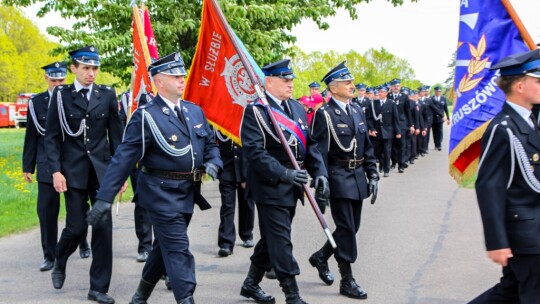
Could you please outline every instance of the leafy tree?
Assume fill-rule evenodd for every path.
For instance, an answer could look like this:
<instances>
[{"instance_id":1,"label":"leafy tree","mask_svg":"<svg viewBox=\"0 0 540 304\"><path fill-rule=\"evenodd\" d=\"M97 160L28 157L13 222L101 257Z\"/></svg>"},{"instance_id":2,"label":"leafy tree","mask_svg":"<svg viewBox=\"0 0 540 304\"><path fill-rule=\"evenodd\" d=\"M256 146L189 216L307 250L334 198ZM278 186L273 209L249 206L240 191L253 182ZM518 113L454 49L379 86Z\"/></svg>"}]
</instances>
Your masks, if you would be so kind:
<instances>
[{"instance_id":1,"label":"leafy tree","mask_svg":"<svg viewBox=\"0 0 540 304\"><path fill-rule=\"evenodd\" d=\"M329 70L346 59L348 67L355 79L355 83L364 83L369 86L376 86L392 80L394 78L401 78L404 86L415 88L421 85L421 82L415 79L414 71L406 59L399 58L382 48L381 50L369 49L364 55L352 50L344 54L333 51L323 53L316 51L308 54L295 47L293 57L293 67L298 78L295 81L295 96L308 95L309 91L308 84L314 81L320 81Z\"/></svg>"},{"instance_id":2,"label":"leafy tree","mask_svg":"<svg viewBox=\"0 0 540 304\"><path fill-rule=\"evenodd\" d=\"M352 19L357 19L357 11L355 5L368 0L220 0L219 3L229 23L258 63L262 65L280 58L285 54L292 54L292 46L297 39L290 34L290 30L304 19L313 20L321 30L329 29L329 25L323 20L327 17L336 15L338 9L346 9ZM62 0L2 0L4 4L26 6L36 3L43 3L37 15L42 16L52 11L59 12L63 18L72 18L77 20L72 29L64 29L60 27L49 27L48 33L59 38L63 45L55 50L55 54L66 53L66 50L87 44L94 44L104 56L103 65L106 70L119 77L126 83L130 81L131 53L131 35L130 31L131 13L128 0L88 0L84 1ZM186 0L155 0L147 3L152 19L154 30L161 55L180 50L187 65L190 65L197 41L201 13L202 1ZM402 4L405 0L386 0L396 6Z\"/></svg>"},{"instance_id":3,"label":"leafy tree","mask_svg":"<svg viewBox=\"0 0 540 304\"><path fill-rule=\"evenodd\" d=\"M20 10L10 6L0 5L0 101L5 102L13 102L18 94L24 92L36 93L44 91L46 87L44 80L44 72L41 67L55 61L59 61L66 59L64 54L51 56L53 50L60 46L56 43L52 42L45 37L33 23L22 14ZM98 74L97 83L103 83L112 84L120 80L107 73ZM67 81L68 83L73 81L74 75L68 74Z\"/></svg>"}]
</instances>

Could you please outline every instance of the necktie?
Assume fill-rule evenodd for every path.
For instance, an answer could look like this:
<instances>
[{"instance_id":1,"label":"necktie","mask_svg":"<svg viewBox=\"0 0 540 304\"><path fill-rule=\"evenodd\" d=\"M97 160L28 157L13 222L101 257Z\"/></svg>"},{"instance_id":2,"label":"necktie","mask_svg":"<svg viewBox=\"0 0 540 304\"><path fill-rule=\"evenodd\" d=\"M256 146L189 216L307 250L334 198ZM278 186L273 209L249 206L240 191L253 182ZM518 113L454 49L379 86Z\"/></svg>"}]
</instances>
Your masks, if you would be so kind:
<instances>
[{"instance_id":1,"label":"necktie","mask_svg":"<svg viewBox=\"0 0 540 304\"><path fill-rule=\"evenodd\" d=\"M538 132L540 131L537 118L536 117L532 112L530 115L530 119L532 120L533 124L533 129L537 131Z\"/></svg>"},{"instance_id":2,"label":"necktie","mask_svg":"<svg viewBox=\"0 0 540 304\"><path fill-rule=\"evenodd\" d=\"M349 116L351 115L351 111L350 106L349 104L346 104L346 111Z\"/></svg>"},{"instance_id":3,"label":"necktie","mask_svg":"<svg viewBox=\"0 0 540 304\"><path fill-rule=\"evenodd\" d=\"M88 99L87 94L89 91L89 89L85 88L84 88L79 91L82 95L87 104L88 104L89 100Z\"/></svg>"},{"instance_id":4,"label":"necktie","mask_svg":"<svg viewBox=\"0 0 540 304\"><path fill-rule=\"evenodd\" d=\"M281 102L281 106L283 109L284 113L288 115L290 117L291 117L291 113L289 111L288 106L286 100L284 100Z\"/></svg>"},{"instance_id":5,"label":"necktie","mask_svg":"<svg viewBox=\"0 0 540 304\"><path fill-rule=\"evenodd\" d=\"M179 106L177 104L174 108L176 114L178 118L183 125L186 125L185 120Z\"/></svg>"}]
</instances>

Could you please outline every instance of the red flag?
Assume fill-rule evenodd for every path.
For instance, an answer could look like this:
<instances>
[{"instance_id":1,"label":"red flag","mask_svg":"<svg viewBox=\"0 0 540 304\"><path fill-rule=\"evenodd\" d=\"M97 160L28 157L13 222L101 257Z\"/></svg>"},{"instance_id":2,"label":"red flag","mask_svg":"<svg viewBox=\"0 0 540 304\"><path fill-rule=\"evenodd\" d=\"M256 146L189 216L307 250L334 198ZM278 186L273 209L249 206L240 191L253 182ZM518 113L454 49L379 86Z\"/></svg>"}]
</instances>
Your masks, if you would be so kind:
<instances>
[{"instance_id":1,"label":"red flag","mask_svg":"<svg viewBox=\"0 0 540 304\"><path fill-rule=\"evenodd\" d=\"M144 27L144 32L150 57L155 60L159 59L158 49L157 44L152 27L148 10L144 5L141 9L144 15L143 23Z\"/></svg>"},{"instance_id":2,"label":"red flag","mask_svg":"<svg viewBox=\"0 0 540 304\"><path fill-rule=\"evenodd\" d=\"M131 93L130 95L128 117L137 109L137 101L141 94L149 93L151 92L155 94L155 88L147 71L148 66L151 64L151 48L156 59L158 58L157 49L157 45L153 33L147 9L143 7L140 11L136 5L132 5L133 17L132 27L133 31L133 66L131 86ZM147 20L143 25L141 15ZM146 35L147 32L149 36Z\"/></svg>"},{"instance_id":3,"label":"red flag","mask_svg":"<svg viewBox=\"0 0 540 304\"><path fill-rule=\"evenodd\" d=\"M244 108L248 102L258 99L253 85L233 45L226 32L226 25L222 23L215 9L210 1L204 1L203 6L200 31L197 47L192 63L184 94L184 99L194 102L201 106L207 118L213 126L236 142L240 143L239 131ZM264 79L262 72L249 54L240 40L235 36L236 41L260 78Z\"/></svg>"}]
</instances>

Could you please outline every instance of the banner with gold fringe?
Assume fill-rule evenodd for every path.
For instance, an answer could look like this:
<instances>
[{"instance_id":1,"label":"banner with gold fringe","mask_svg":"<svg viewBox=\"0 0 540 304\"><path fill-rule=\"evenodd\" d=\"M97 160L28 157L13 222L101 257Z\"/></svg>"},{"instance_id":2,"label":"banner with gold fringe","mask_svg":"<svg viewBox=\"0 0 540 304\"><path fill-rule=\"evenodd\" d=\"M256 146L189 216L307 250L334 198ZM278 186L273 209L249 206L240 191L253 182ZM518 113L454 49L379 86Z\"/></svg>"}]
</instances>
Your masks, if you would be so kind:
<instances>
[{"instance_id":1,"label":"banner with gold fringe","mask_svg":"<svg viewBox=\"0 0 540 304\"><path fill-rule=\"evenodd\" d=\"M496 81L499 76L498 71L489 70L492 64L507 56L516 53L523 52L536 47L508 0L469 0L460 2L460 17L454 88L454 92L457 97L452 118L452 124L449 148L449 174L459 183L476 174L478 162L481 153L480 140L490 120L501 110L505 100L505 94L496 86Z\"/></svg>"}]
</instances>

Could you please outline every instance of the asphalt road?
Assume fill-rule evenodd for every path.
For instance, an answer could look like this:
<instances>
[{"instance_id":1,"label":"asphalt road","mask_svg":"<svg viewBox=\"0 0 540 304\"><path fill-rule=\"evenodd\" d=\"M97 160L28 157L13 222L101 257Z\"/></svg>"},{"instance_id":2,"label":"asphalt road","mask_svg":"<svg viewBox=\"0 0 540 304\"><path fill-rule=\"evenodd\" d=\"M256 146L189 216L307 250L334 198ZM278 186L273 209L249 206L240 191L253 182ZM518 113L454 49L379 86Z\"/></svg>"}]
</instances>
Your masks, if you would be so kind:
<instances>
[{"instance_id":1,"label":"asphalt road","mask_svg":"<svg viewBox=\"0 0 540 304\"><path fill-rule=\"evenodd\" d=\"M379 197L375 205L364 204L361 228L358 234L359 250L358 259L353 268L357 281L368 293L368 299L362 302L376 304L450 304L465 303L498 281L501 269L486 258L483 242L482 228L474 190L460 189L448 174L447 147L441 152L432 150L401 174L394 171L380 182ZM38 228L29 232L0 239L0 303L90 303L86 299L89 283L88 271L91 261L80 259L76 251L68 262L66 283L60 291L52 287L50 272L39 272L39 266L42 260ZM196 259L198 284L195 299L197 304L230 303L255 303L240 296L239 291L248 269L251 249L244 249L238 241L233 255L226 258L218 257L217 236L220 200L216 182L208 182L203 187L204 194L214 207L204 212L197 210L191 223L189 232L192 251ZM301 273L297 278L302 297L311 304L343 304L360 302L339 295L339 276L335 260L330 259L330 267L337 279L333 286L324 285L308 262L308 257L324 243L325 237L310 207L299 205L293 225L294 254L300 265ZM114 257L113 276L109 293L119 303L128 303L138 284L143 264L136 262L137 244L134 228L132 203L122 203L118 217L114 216ZM161 281L156 288L148 303L174 303L174 298ZM286 302L277 281L264 279L261 285L263 289L276 297L277 303ZM332 224L331 216L327 212L326 218ZM259 237L257 228L255 239Z\"/></svg>"}]
</instances>

